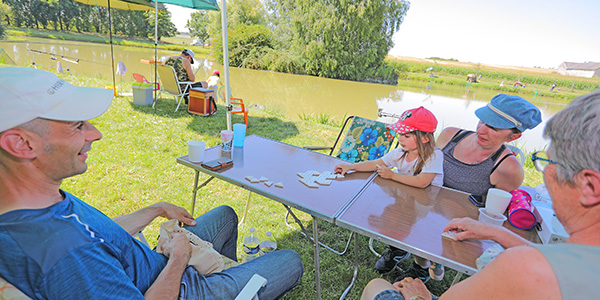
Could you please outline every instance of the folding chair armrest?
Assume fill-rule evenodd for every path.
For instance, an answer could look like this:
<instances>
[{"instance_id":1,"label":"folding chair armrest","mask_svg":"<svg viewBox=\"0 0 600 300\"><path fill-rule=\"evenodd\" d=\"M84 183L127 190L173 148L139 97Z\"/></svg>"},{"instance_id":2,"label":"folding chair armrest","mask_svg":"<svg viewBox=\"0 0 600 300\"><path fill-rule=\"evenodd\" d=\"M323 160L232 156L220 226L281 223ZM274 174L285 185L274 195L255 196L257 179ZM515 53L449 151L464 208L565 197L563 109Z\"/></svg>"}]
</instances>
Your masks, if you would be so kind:
<instances>
[{"instance_id":1,"label":"folding chair armrest","mask_svg":"<svg viewBox=\"0 0 600 300\"><path fill-rule=\"evenodd\" d=\"M237 296L234 300L247 300L254 299L261 287L262 287L266 284L267 280L263 277L257 274L254 274L242 290Z\"/></svg>"},{"instance_id":2,"label":"folding chair armrest","mask_svg":"<svg viewBox=\"0 0 600 300\"><path fill-rule=\"evenodd\" d=\"M302 148L305 149L314 151L331 150L334 148L330 146L328 147L320 147L316 146L318 147L312 146L306 146Z\"/></svg>"}]
</instances>

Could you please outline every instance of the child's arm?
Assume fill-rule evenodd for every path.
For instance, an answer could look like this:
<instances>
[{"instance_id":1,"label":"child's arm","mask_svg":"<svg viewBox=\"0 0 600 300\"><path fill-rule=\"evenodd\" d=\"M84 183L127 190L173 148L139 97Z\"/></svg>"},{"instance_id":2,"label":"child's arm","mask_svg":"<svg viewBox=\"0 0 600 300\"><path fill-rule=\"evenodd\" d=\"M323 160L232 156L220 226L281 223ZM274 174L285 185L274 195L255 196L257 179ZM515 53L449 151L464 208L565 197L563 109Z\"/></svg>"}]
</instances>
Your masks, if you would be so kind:
<instances>
[{"instance_id":1,"label":"child's arm","mask_svg":"<svg viewBox=\"0 0 600 300\"><path fill-rule=\"evenodd\" d=\"M344 176L348 171L352 170L357 171L373 171L377 169L377 165L384 165L385 167L385 164L381 158L378 159L369 161L364 161L359 163L349 164L339 164L334 167L334 172L336 173L340 173Z\"/></svg>"},{"instance_id":2,"label":"child's arm","mask_svg":"<svg viewBox=\"0 0 600 300\"><path fill-rule=\"evenodd\" d=\"M380 165L377 169L378 173L382 178L391 179L398 182L411 186L419 188L424 188L431 184L437 173L421 173L415 176L399 174L393 171L388 167L384 165Z\"/></svg>"}]
</instances>

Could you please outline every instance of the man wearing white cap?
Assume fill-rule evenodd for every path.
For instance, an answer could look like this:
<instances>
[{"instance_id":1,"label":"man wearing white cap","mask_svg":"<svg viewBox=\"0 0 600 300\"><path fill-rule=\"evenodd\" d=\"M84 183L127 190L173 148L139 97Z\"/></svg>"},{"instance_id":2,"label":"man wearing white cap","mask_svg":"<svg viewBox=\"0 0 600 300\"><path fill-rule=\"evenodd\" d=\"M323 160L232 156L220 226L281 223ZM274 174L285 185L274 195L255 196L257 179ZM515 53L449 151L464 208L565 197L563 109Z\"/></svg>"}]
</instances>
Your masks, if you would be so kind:
<instances>
[{"instance_id":1,"label":"man wearing white cap","mask_svg":"<svg viewBox=\"0 0 600 300\"><path fill-rule=\"evenodd\" d=\"M259 293L261 299L275 299L297 284L302 276L302 264L297 254L289 250L280 250L260 257L245 264L206 276L199 275L194 268L187 266L191 253L190 242L184 234L174 234L172 240L163 246L163 255L155 252L131 236L160 216L182 222L187 229L212 244L215 250L232 259L236 260L237 214L228 206L217 207L194 220L186 210L168 203L160 202L128 215L112 219L59 187L64 179L87 171L86 162L92 143L101 139L102 135L88 120L98 117L108 109L112 101L112 90L73 86L49 72L28 68L0 67L0 151L0 260L0 276L31 298L42 299L177 299L233 299L255 272L268 279L268 283Z\"/></svg>"},{"instance_id":2,"label":"man wearing white cap","mask_svg":"<svg viewBox=\"0 0 600 300\"><path fill-rule=\"evenodd\" d=\"M180 82L195 82L195 75L192 69L191 65L194 64L194 59L195 53L190 49L184 49L180 55L172 56L165 61L165 65L168 65L173 67L175 71ZM192 83L191 87L198 87L207 88L209 84L205 81ZM184 90L186 86L185 84L181 85L182 90ZM186 102L187 104L187 97Z\"/></svg>"}]
</instances>

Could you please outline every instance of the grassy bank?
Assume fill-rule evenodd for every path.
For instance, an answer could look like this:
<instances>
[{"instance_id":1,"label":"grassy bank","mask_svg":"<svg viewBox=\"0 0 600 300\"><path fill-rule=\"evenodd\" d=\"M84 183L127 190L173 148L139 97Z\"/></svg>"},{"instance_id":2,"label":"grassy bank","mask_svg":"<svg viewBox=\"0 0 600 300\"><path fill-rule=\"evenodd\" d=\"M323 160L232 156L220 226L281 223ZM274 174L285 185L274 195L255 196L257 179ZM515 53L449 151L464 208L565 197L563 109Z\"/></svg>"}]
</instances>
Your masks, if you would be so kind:
<instances>
[{"instance_id":1,"label":"grassy bank","mask_svg":"<svg viewBox=\"0 0 600 300\"><path fill-rule=\"evenodd\" d=\"M176 104L170 97L162 99L155 114L150 106L132 105L132 97L116 97L107 113L91 122L103 133L103 139L94 144L88 158L89 170L84 174L65 180L62 187L112 217L128 213L159 201L166 201L188 208L191 204L193 171L176 163L175 159L187 153L187 140L204 140L209 148L218 144L220 130L226 127L224 107L220 106L217 114L207 118L190 115L184 109L174 112ZM250 226L262 232L271 231L278 240L279 248L293 249L300 254L305 268L305 274L300 284L283 299L315 299L314 263L312 247L304 237L284 225L285 209L275 201L253 194L247 222L239 227L240 233L246 232ZM248 135L255 134L298 146L330 145L337 135L340 126L320 124L318 120L309 118L294 120L286 118L276 111L258 110L250 112ZM345 256L338 256L324 249L320 251L323 299L338 298L351 280L353 269L353 243ZM248 191L219 180L214 180L199 191L196 207L196 216L219 205L230 205L241 216ZM357 281L346 299L358 299L362 289L370 279L380 276L371 269L377 258L368 250L368 238L359 236L359 259L361 263ZM319 221L320 240L338 249L343 249L349 232L325 222ZM61 78L77 85L99 87L110 85L108 81L96 78L59 74ZM427 284L436 295L447 289L454 274L453 270L447 270L446 279L441 282L431 281ZM533 169L531 163L526 163L526 184L534 186L542 182L541 174ZM144 231L151 244L155 244L159 225L164 220L156 220ZM310 216L303 213L297 213L308 230L312 229ZM233 122L242 122L242 118L234 114ZM392 281L397 273L383 277ZM237 244L241 250L241 234ZM383 245L375 245L380 251ZM329 124L340 123L328 120Z\"/></svg>"},{"instance_id":2,"label":"grassy bank","mask_svg":"<svg viewBox=\"0 0 600 300\"><path fill-rule=\"evenodd\" d=\"M83 33L58 31L43 29L30 29L10 27L7 30L7 35L6 40L11 41L21 41L25 40L29 37L47 38L61 40L101 43L107 44L110 43L110 37L105 34ZM176 51L180 51L183 43L188 48L192 49L197 54L208 54L210 48L202 46L192 46L185 39L178 37L170 38L165 36L156 46L160 49ZM131 37L117 36L113 35L112 39L114 45L151 48L154 47L154 38Z\"/></svg>"},{"instance_id":3,"label":"grassy bank","mask_svg":"<svg viewBox=\"0 0 600 300\"><path fill-rule=\"evenodd\" d=\"M556 70L537 68L499 66L451 61L390 56L387 60L389 64L394 65L399 74L399 86L418 87L443 85L456 87L467 90L484 89L505 93L551 97L563 102L568 102L575 97L592 92L600 88L600 78L585 78L558 74ZM470 74L481 75L481 79L475 83L468 83L466 77ZM513 86L518 81L526 86ZM551 84L557 84L555 88L550 91Z\"/></svg>"}]
</instances>

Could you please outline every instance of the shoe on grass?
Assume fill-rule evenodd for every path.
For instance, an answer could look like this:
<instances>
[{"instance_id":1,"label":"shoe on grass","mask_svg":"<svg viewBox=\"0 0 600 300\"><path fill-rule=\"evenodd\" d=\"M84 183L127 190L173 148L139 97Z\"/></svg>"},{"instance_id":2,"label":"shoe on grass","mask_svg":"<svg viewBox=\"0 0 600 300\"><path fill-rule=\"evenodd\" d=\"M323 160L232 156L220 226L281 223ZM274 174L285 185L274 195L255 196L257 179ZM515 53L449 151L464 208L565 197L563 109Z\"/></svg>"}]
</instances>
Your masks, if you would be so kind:
<instances>
[{"instance_id":1,"label":"shoe on grass","mask_svg":"<svg viewBox=\"0 0 600 300\"><path fill-rule=\"evenodd\" d=\"M444 277L445 272L444 267L444 266L438 263L432 262L431 263L429 269L429 274L431 278L437 281L441 281Z\"/></svg>"},{"instance_id":2,"label":"shoe on grass","mask_svg":"<svg viewBox=\"0 0 600 300\"><path fill-rule=\"evenodd\" d=\"M382 274L387 273L391 271L401 262L405 260L410 257L410 253L400 249L388 247L376 263L374 268L376 272Z\"/></svg>"},{"instance_id":3,"label":"shoe on grass","mask_svg":"<svg viewBox=\"0 0 600 300\"><path fill-rule=\"evenodd\" d=\"M430 278L428 268L423 268L417 264L413 261L413 263L398 277L394 280L394 282L398 282L407 277L410 277L415 279L419 278L423 283L426 283Z\"/></svg>"}]
</instances>

